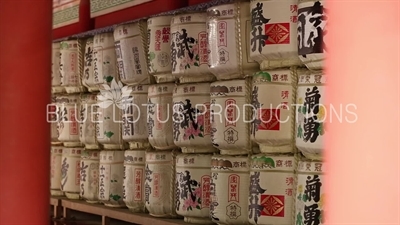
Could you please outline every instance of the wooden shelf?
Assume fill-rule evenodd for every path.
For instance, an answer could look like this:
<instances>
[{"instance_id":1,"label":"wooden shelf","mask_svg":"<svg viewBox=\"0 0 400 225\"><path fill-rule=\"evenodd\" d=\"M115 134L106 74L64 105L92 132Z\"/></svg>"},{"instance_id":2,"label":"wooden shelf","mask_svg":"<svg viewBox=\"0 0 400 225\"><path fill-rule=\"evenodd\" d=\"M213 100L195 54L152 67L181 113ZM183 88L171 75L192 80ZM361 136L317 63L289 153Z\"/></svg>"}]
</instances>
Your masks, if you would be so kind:
<instances>
[{"instance_id":1,"label":"wooden shelf","mask_svg":"<svg viewBox=\"0 0 400 225\"><path fill-rule=\"evenodd\" d=\"M182 219L169 219L153 217L147 214L143 213L134 213L130 211L126 208L115 208L109 207L99 204L91 204L81 200L72 200L64 198L54 198L54 197L50 199L50 205L57 205L57 201L63 209L63 218L67 220L70 218L74 211L101 216L101 225L105 225L116 224L113 222L115 221L111 222L112 219L122 221L133 224L152 225L189 225L189 223L185 223Z\"/></svg>"}]
</instances>

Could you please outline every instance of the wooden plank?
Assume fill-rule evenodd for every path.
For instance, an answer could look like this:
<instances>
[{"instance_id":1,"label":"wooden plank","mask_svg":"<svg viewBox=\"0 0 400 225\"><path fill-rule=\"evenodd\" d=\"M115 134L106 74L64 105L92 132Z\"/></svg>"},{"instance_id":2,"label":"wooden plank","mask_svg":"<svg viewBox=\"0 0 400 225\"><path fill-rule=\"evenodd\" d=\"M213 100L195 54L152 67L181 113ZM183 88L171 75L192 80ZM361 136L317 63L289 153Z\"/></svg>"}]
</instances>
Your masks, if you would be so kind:
<instances>
[{"instance_id":1,"label":"wooden plank","mask_svg":"<svg viewBox=\"0 0 400 225\"><path fill-rule=\"evenodd\" d=\"M131 213L128 209L124 208L113 208L98 204L92 204L77 200L72 200L62 199L61 204L64 208L65 215L67 213L67 209L71 209L73 210L102 216L104 224L107 224L108 220L107 218L110 218L123 221L137 224L148 225L189 225L189 223L185 223L182 219L166 219L154 217L144 213Z\"/></svg>"}]
</instances>

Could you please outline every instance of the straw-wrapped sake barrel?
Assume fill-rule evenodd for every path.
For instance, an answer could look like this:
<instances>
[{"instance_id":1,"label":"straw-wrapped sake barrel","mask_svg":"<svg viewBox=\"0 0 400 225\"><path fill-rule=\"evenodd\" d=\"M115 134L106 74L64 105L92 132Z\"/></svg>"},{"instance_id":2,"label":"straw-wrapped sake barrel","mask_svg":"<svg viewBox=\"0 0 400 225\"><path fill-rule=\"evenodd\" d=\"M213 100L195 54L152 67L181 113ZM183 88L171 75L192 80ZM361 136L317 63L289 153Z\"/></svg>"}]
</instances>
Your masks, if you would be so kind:
<instances>
[{"instance_id":1,"label":"straw-wrapped sake barrel","mask_svg":"<svg viewBox=\"0 0 400 225\"><path fill-rule=\"evenodd\" d=\"M197 83L195 84L182 84L176 87L175 87L173 96L174 106L172 115L173 125L173 133L175 145L181 148L183 153L200 153L215 152L218 150L213 147L211 139L210 103L210 83Z\"/></svg>"},{"instance_id":2,"label":"straw-wrapped sake barrel","mask_svg":"<svg viewBox=\"0 0 400 225\"><path fill-rule=\"evenodd\" d=\"M62 154L61 171L61 189L65 194L67 198L74 199L80 199L80 166L81 154L84 148L65 148L64 146Z\"/></svg>"},{"instance_id":3,"label":"straw-wrapped sake barrel","mask_svg":"<svg viewBox=\"0 0 400 225\"><path fill-rule=\"evenodd\" d=\"M54 145L62 145L62 144L58 139L59 135L58 126L60 119L58 116L58 107L59 105L57 103L58 98L54 95L52 95L51 98L51 105L50 103L47 107L47 122L50 123L51 140L51 144Z\"/></svg>"},{"instance_id":4,"label":"straw-wrapped sake barrel","mask_svg":"<svg viewBox=\"0 0 400 225\"><path fill-rule=\"evenodd\" d=\"M326 49L325 42L326 44L326 39L327 27L326 29L327 18L326 7L324 7L324 0L299 0L298 9L298 27L297 31L298 45L298 54L302 62L306 65L308 69L313 70L321 70L323 67L325 57Z\"/></svg>"},{"instance_id":5,"label":"straw-wrapped sake barrel","mask_svg":"<svg viewBox=\"0 0 400 225\"><path fill-rule=\"evenodd\" d=\"M325 190L324 181L325 163L316 161L311 161L303 159L298 164L298 171L296 200L295 221L293 221L293 224L306 224L310 221L314 221L314 224L324 225L324 202Z\"/></svg>"},{"instance_id":6,"label":"straw-wrapped sake barrel","mask_svg":"<svg viewBox=\"0 0 400 225\"><path fill-rule=\"evenodd\" d=\"M76 94L74 95L68 95L58 96L56 102L57 100L57 107L58 119L59 119L57 127L58 133L59 134L58 139L61 142L63 142L64 146L71 147L82 146L80 139L79 130L80 110L80 96Z\"/></svg>"},{"instance_id":7,"label":"straw-wrapped sake barrel","mask_svg":"<svg viewBox=\"0 0 400 225\"><path fill-rule=\"evenodd\" d=\"M60 62L60 43L58 42L52 44L52 80L51 78L52 93L60 93L65 91L63 87L61 87L61 81Z\"/></svg>"},{"instance_id":8,"label":"straw-wrapped sake barrel","mask_svg":"<svg viewBox=\"0 0 400 225\"><path fill-rule=\"evenodd\" d=\"M94 94L83 94L80 96L81 100L80 109L80 122L79 127L80 131L79 131L81 143L85 145L85 149L89 149L91 150L100 148L100 146L97 140L96 133L96 126L97 128L94 112L93 113L94 110L97 98L97 94L93 93Z\"/></svg>"},{"instance_id":9,"label":"straw-wrapped sake barrel","mask_svg":"<svg viewBox=\"0 0 400 225\"><path fill-rule=\"evenodd\" d=\"M303 154L306 158L317 160L322 160L324 138L326 135L326 125L329 120L327 116L328 110L336 110L340 115L340 108L336 109L330 108L325 104L326 82L327 77L320 71L318 72L308 72L299 74L299 77L297 93L297 114L295 131L296 139L296 146Z\"/></svg>"},{"instance_id":10,"label":"straw-wrapped sake barrel","mask_svg":"<svg viewBox=\"0 0 400 225\"><path fill-rule=\"evenodd\" d=\"M249 221L251 224L266 225L275 224L290 225L294 225L293 216L293 208L294 200L293 195L295 194L294 173L296 164L293 155L276 155L261 154L252 156L250 171L250 183L248 209L249 209Z\"/></svg>"},{"instance_id":11,"label":"straw-wrapped sake barrel","mask_svg":"<svg viewBox=\"0 0 400 225\"><path fill-rule=\"evenodd\" d=\"M142 20L137 22L117 26L114 30L115 45L115 49L117 57L119 72L120 80L125 84L130 85L147 84L151 81L148 72L148 61L147 56L148 40L147 25L146 21Z\"/></svg>"},{"instance_id":12,"label":"straw-wrapped sake barrel","mask_svg":"<svg viewBox=\"0 0 400 225\"><path fill-rule=\"evenodd\" d=\"M101 33L103 34L98 34L94 36L93 41L93 70L92 77L93 75L94 86L91 86L91 90L95 90L102 89L103 85L111 84L112 80L117 81L119 80L117 63L117 58L114 43L114 38L113 33Z\"/></svg>"},{"instance_id":13,"label":"straw-wrapped sake barrel","mask_svg":"<svg viewBox=\"0 0 400 225\"><path fill-rule=\"evenodd\" d=\"M229 4L219 5L207 9L207 13L208 17L207 21L208 27L209 59L209 71L213 73L218 80L227 80L243 78L259 70L259 64L250 58L249 51L250 44L249 46L250 35L248 31L251 27L250 20L250 3L247 1L242 1Z\"/></svg>"},{"instance_id":14,"label":"straw-wrapped sake barrel","mask_svg":"<svg viewBox=\"0 0 400 225\"><path fill-rule=\"evenodd\" d=\"M149 142L155 149L160 150L169 150L177 148L174 142L173 129L173 121L172 117L173 109L173 100L172 95L176 84L170 83L165 84L151 85L148 89L147 117L148 137Z\"/></svg>"},{"instance_id":15,"label":"straw-wrapped sake barrel","mask_svg":"<svg viewBox=\"0 0 400 225\"><path fill-rule=\"evenodd\" d=\"M149 44L148 48L149 70L149 74L154 76L157 83L163 83L174 82L176 79L171 73L172 68L171 63L171 49L170 45L171 35L170 28L172 16L160 16L147 19Z\"/></svg>"},{"instance_id":16,"label":"straw-wrapped sake barrel","mask_svg":"<svg viewBox=\"0 0 400 225\"><path fill-rule=\"evenodd\" d=\"M61 190L61 168L63 148L62 146L51 146L51 151L50 172L50 192L51 196L63 196L64 194Z\"/></svg>"},{"instance_id":17,"label":"straw-wrapped sake barrel","mask_svg":"<svg viewBox=\"0 0 400 225\"><path fill-rule=\"evenodd\" d=\"M211 100L211 117L212 137L212 141L215 147L219 149L221 154L226 155L239 155L248 154L252 151L253 145L250 139L250 124L252 112L251 104L251 77L241 80L218 81L211 84L210 90Z\"/></svg>"},{"instance_id":18,"label":"straw-wrapped sake barrel","mask_svg":"<svg viewBox=\"0 0 400 225\"><path fill-rule=\"evenodd\" d=\"M253 141L259 144L261 153L291 153L294 149L294 136L293 136L295 124L295 101L297 81L297 69L292 69L286 69L263 71L254 74L253 79L252 101L254 116L251 125L251 137Z\"/></svg>"},{"instance_id":19,"label":"straw-wrapped sake barrel","mask_svg":"<svg viewBox=\"0 0 400 225\"><path fill-rule=\"evenodd\" d=\"M98 197L100 201L104 203L104 205L111 207L125 207L125 204L123 200L123 188L124 166L124 151L101 151L100 154L99 179L99 193Z\"/></svg>"},{"instance_id":20,"label":"straw-wrapped sake barrel","mask_svg":"<svg viewBox=\"0 0 400 225\"><path fill-rule=\"evenodd\" d=\"M207 13L199 12L193 12L195 13L178 15L174 16L171 20L171 58L172 74L177 78L179 78L180 83L210 82L215 80L215 76L209 71L208 64L208 42L206 25L207 17Z\"/></svg>"},{"instance_id":21,"label":"straw-wrapped sake barrel","mask_svg":"<svg viewBox=\"0 0 400 225\"><path fill-rule=\"evenodd\" d=\"M250 43L250 57L259 63L261 71L269 69L287 67L295 65L301 65L302 63L298 56L297 47L297 4L298 0L287 0L283 1L279 0L255 0L250 2L251 22L251 28L249 29L250 37L248 43Z\"/></svg>"},{"instance_id":22,"label":"straw-wrapped sake barrel","mask_svg":"<svg viewBox=\"0 0 400 225\"><path fill-rule=\"evenodd\" d=\"M67 93L76 93L83 92L87 89L82 85L83 69L83 56L85 50L83 40L70 40L66 41L60 42L60 62L59 67L61 79L61 87L64 87Z\"/></svg>"},{"instance_id":23,"label":"straw-wrapped sake barrel","mask_svg":"<svg viewBox=\"0 0 400 225\"><path fill-rule=\"evenodd\" d=\"M145 151L141 150L128 150L123 154L125 155L124 164L124 172L123 195L123 199L127 207L133 212L144 212L145 208L144 201L145 200L144 193L145 169Z\"/></svg>"},{"instance_id":24,"label":"straw-wrapped sake barrel","mask_svg":"<svg viewBox=\"0 0 400 225\"><path fill-rule=\"evenodd\" d=\"M98 87L95 82L93 72L94 74L94 64L93 51L94 46L93 39L92 37L86 40L85 50L84 59L84 69L83 73L82 82L85 87L87 87L89 92L98 91Z\"/></svg>"},{"instance_id":25,"label":"straw-wrapped sake barrel","mask_svg":"<svg viewBox=\"0 0 400 225\"><path fill-rule=\"evenodd\" d=\"M123 122L123 132L122 136L124 141L129 143L129 149L145 149L149 148L148 136L147 119L147 105L148 89L148 85L138 85L136 86L132 86L132 91L130 95L132 102L126 104L123 110L122 120Z\"/></svg>"},{"instance_id":26,"label":"straw-wrapped sake barrel","mask_svg":"<svg viewBox=\"0 0 400 225\"><path fill-rule=\"evenodd\" d=\"M110 85L107 89L101 90L97 97L97 104L93 108L95 117L96 125L96 137L98 142L103 145L104 149L116 150L117 149L125 149L127 144L123 141L122 136L122 111L124 107L128 104L129 100L125 99L131 92L132 88L124 85L120 82L117 83L115 80L112 80Z\"/></svg>"},{"instance_id":27,"label":"straw-wrapped sake barrel","mask_svg":"<svg viewBox=\"0 0 400 225\"><path fill-rule=\"evenodd\" d=\"M89 203L98 203L99 183L99 171L100 151L90 151L84 150L81 155L80 186L81 189L80 196L83 200L84 199Z\"/></svg>"},{"instance_id":28,"label":"straw-wrapped sake barrel","mask_svg":"<svg viewBox=\"0 0 400 225\"><path fill-rule=\"evenodd\" d=\"M151 216L158 217L167 217L165 218L177 217L176 210L176 197L175 174L175 169L176 151L147 151L146 154L145 181L144 191L145 203L146 208Z\"/></svg>"},{"instance_id":29,"label":"straw-wrapped sake barrel","mask_svg":"<svg viewBox=\"0 0 400 225\"><path fill-rule=\"evenodd\" d=\"M207 154L179 154L176 158L176 211L178 215L184 216L184 221L189 223L200 224L213 224L209 216L210 214L210 204L211 162L211 155Z\"/></svg>"},{"instance_id":30,"label":"straw-wrapped sake barrel","mask_svg":"<svg viewBox=\"0 0 400 225\"><path fill-rule=\"evenodd\" d=\"M246 156L213 156L211 163L211 200L210 215L213 221L214 222L220 224L240 225L244 224L248 224L248 215L249 187L250 186L249 179L249 158Z\"/></svg>"}]
</instances>

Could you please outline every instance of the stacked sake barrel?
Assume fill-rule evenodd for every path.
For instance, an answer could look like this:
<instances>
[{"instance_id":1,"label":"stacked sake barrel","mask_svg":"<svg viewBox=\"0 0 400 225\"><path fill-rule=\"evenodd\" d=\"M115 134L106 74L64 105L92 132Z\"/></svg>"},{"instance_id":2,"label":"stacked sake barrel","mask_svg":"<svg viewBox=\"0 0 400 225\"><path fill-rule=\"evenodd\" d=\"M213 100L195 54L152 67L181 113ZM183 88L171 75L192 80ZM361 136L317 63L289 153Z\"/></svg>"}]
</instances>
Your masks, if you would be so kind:
<instances>
[{"instance_id":1,"label":"stacked sake barrel","mask_svg":"<svg viewBox=\"0 0 400 225\"><path fill-rule=\"evenodd\" d=\"M51 179L50 188L52 196L61 196L65 194L67 198L75 199L79 199L80 189L80 157L83 150L83 145L80 140L79 117L80 113L80 92L85 90L80 78L83 70L82 63L83 59L84 43L80 40L71 40L52 44L52 103L48 107L48 113L50 121L51 131Z\"/></svg>"},{"instance_id":2,"label":"stacked sake barrel","mask_svg":"<svg viewBox=\"0 0 400 225\"><path fill-rule=\"evenodd\" d=\"M253 155L251 162L249 205L249 223L254 224L305 224L313 220L320 225L322 218L318 204L319 196L315 200L308 197L315 194L320 195L322 166L321 157L323 128L322 122L325 111L321 97L321 90L325 81L322 71L322 39L324 22L322 5L318 1L304 0L277 1L273 0L258 0L250 2L250 12L252 16L250 34L250 57L260 64L260 71L253 75L252 96L253 118L251 132L251 139L259 145L261 154ZM313 193L316 187L319 193Z\"/></svg>"},{"instance_id":3,"label":"stacked sake barrel","mask_svg":"<svg viewBox=\"0 0 400 225\"><path fill-rule=\"evenodd\" d=\"M211 107L211 133L213 146L219 149L219 154L213 155L211 163L211 201L210 214L212 221L218 224L248 224L249 213L250 157L259 151L257 144L250 139L251 129L251 118L252 114L251 101L252 74L258 70L258 64L249 57L248 31L250 27L249 21L251 17L250 12L250 3L246 1L239 1L232 4L220 5L207 9L208 40L209 46L209 71L214 74L217 80L210 85Z\"/></svg>"}]
</instances>

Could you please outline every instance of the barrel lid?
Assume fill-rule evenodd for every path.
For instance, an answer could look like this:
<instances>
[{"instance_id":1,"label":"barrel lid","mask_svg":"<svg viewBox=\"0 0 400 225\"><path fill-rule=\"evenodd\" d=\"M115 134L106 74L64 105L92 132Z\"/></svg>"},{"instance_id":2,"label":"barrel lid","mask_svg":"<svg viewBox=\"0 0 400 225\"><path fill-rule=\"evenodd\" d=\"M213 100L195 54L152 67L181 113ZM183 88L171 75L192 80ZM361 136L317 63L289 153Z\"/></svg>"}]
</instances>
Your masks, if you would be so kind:
<instances>
[{"instance_id":1,"label":"barrel lid","mask_svg":"<svg viewBox=\"0 0 400 225\"><path fill-rule=\"evenodd\" d=\"M298 173L311 173L322 174L324 173L326 169L325 168L326 166L324 162L318 161L312 161L304 158L298 162Z\"/></svg>"},{"instance_id":2,"label":"barrel lid","mask_svg":"<svg viewBox=\"0 0 400 225\"><path fill-rule=\"evenodd\" d=\"M147 23L148 27L157 26L170 26L171 22L171 21L173 17L172 15L165 15L167 16L162 16L152 17L147 20Z\"/></svg>"},{"instance_id":3,"label":"barrel lid","mask_svg":"<svg viewBox=\"0 0 400 225\"><path fill-rule=\"evenodd\" d=\"M81 155L81 159L94 160L99 160L100 158L100 153L99 151L95 151L83 150Z\"/></svg>"},{"instance_id":4,"label":"barrel lid","mask_svg":"<svg viewBox=\"0 0 400 225\"><path fill-rule=\"evenodd\" d=\"M124 161L124 151L115 150L113 151L101 151L100 154L100 163L123 163Z\"/></svg>"},{"instance_id":5,"label":"barrel lid","mask_svg":"<svg viewBox=\"0 0 400 225\"><path fill-rule=\"evenodd\" d=\"M172 151L158 151L160 152L153 151L150 151L146 152L146 162L147 164L159 162L165 162L167 163L172 161L173 159L173 155Z\"/></svg>"},{"instance_id":6,"label":"barrel lid","mask_svg":"<svg viewBox=\"0 0 400 225\"><path fill-rule=\"evenodd\" d=\"M298 74L298 84L301 85L323 85L327 83L327 75L324 74L323 71L305 71Z\"/></svg>"},{"instance_id":7,"label":"barrel lid","mask_svg":"<svg viewBox=\"0 0 400 225\"><path fill-rule=\"evenodd\" d=\"M77 50L79 45L77 44L79 44L79 40L66 40L68 41L64 41L60 42L60 50Z\"/></svg>"},{"instance_id":8,"label":"barrel lid","mask_svg":"<svg viewBox=\"0 0 400 225\"><path fill-rule=\"evenodd\" d=\"M166 83L164 84L150 85L148 88L148 96L150 97L157 96L163 94L171 94L171 97L175 87L175 84L173 83Z\"/></svg>"},{"instance_id":9,"label":"barrel lid","mask_svg":"<svg viewBox=\"0 0 400 225\"><path fill-rule=\"evenodd\" d=\"M211 165L211 159L212 155L208 154L180 154L176 156L176 166L181 167L189 168L192 167L200 168L205 168L210 169Z\"/></svg>"},{"instance_id":10,"label":"barrel lid","mask_svg":"<svg viewBox=\"0 0 400 225\"><path fill-rule=\"evenodd\" d=\"M140 164L144 165L145 163L146 156L146 152L142 150L126 150L124 154L124 163L127 164Z\"/></svg>"},{"instance_id":11,"label":"barrel lid","mask_svg":"<svg viewBox=\"0 0 400 225\"><path fill-rule=\"evenodd\" d=\"M203 95L209 96L210 94L210 83L194 83L192 84L183 84L176 86L175 86L173 95L176 96L181 96L194 95L192 94L198 95L205 94Z\"/></svg>"},{"instance_id":12,"label":"barrel lid","mask_svg":"<svg viewBox=\"0 0 400 225\"><path fill-rule=\"evenodd\" d=\"M68 148L64 147L63 150L62 154L66 156L71 156L80 157L82 152L85 149L83 148L78 148L74 147L72 148Z\"/></svg>"},{"instance_id":13,"label":"barrel lid","mask_svg":"<svg viewBox=\"0 0 400 225\"><path fill-rule=\"evenodd\" d=\"M295 159L293 155L289 154L256 154L258 155L253 155L251 158L251 170L261 170L266 171L264 170L273 171L286 171L290 172L295 170Z\"/></svg>"},{"instance_id":14,"label":"barrel lid","mask_svg":"<svg viewBox=\"0 0 400 225\"><path fill-rule=\"evenodd\" d=\"M223 81L213 82L210 86L210 95L214 97L218 97L241 96L246 96L246 94L250 94L245 92L248 85L251 90L251 84L249 79L246 80L237 80Z\"/></svg>"},{"instance_id":15,"label":"barrel lid","mask_svg":"<svg viewBox=\"0 0 400 225\"><path fill-rule=\"evenodd\" d=\"M140 25L145 22L141 21L138 21L136 22L125 24L119 25L114 29L114 33L113 34L116 41L118 41L125 38L134 36L139 35L141 34Z\"/></svg>"},{"instance_id":16,"label":"barrel lid","mask_svg":"<svg viewBox=\"0 0 400 225\"><path fill-rule=\"evenodd\" d=\"M246 156L236 156L221 155L217 156L213 156L211 160L211 170L214 171L219 171L223 170L232 171L249 171L249 158Z\"/></svg>"},{"instance_id":17,"label":"barrel lid","mask_svg":"<svg viewBox=\"0 0 400 225\"><path fill-rule=\"evenodd\" d=\"M104 33L98 34L95 35L93 41L93 46L94 48L98 48L99 47L103 49L111 47L114 47L115 45L114 37L113 33L109 32L108 33Z\"/></svg>"},{"instance_id":18,"label":"barrel lid","mask_svg":"<svg viewBox=\"0 0 400 225\"><path fill-rule=\"evenodd\" d=\"M194 13L189 13L181 14L174 16L171 20L171 26L176 25L190 23L204 23L204 27L205 25L206 27L207 13L203 12L192 12Z\"/></svg>"}]
</instances>

